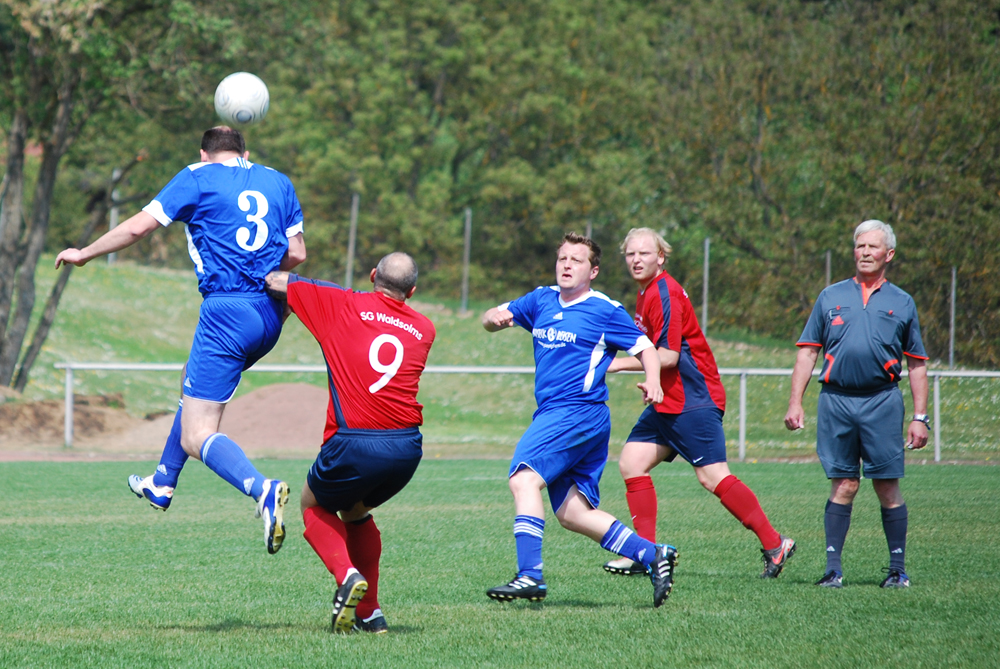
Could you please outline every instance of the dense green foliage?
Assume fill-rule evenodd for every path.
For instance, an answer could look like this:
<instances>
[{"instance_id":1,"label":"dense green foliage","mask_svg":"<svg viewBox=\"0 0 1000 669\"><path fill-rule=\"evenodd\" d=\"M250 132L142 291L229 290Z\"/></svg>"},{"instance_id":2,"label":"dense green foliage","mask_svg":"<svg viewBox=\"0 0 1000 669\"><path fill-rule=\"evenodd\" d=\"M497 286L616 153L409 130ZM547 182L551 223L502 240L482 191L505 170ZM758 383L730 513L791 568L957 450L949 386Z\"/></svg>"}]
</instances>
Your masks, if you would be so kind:
<instances>
[{"instance_id":1,"label":"dense green foliage","mask_svg":"<svg viewBox=\"0 0 1000 669\"><path fill-rule=\"evenodd\" d=\"M664 465L652 473L660 495L660 538L676 543L680 552L675 590L662 608L652 609L649 579L612 577L599 569L609 555L594 542L560 528L549 514L544 555L550 593L544 604L503 604L487 599L484 591L514 575L513 506L505 482L506 462L493 460L424 461L406 490L374 513L384 544L379 598L391 629L387 636L333 636L328 630L333 581L301 535L302 521L294 511L288 518L289 537L279 555L267 556L250 501L195 461L187 464L169 512L158 513L126 491L125 477L154 463L4 463L0 468L0 512L9 532L0 563L0 665L11 667L361 667L593 667L993 666L1000 652L996 536L998 468L992 467L912 467L903 486L911 516L906 562L913 586L904 592L878 588L888 556L874 493L867 486L858 497L845 550L845 589L834 592L812 586L824 568L822 509L829 488L818 465L736 465L733 470L754 489L775 525L795 538L800 548L777 581L761 581L759 543L696 480L689 467ZM608 472L602 486L602 506L622 518L627 512L622 481ZM262 461L261 470L301 487L308 461ZM101 503L66 504L79 495L81 480Z\"/></svg>"},{"instance_id":2,"label":"dense green foliage","mask_svg":"<svg viewBox=\"0 0 1000 669\"><path fill-rule=\"evenodd\" d=\"M273 105L267 121L246 131L255 158L292 176L305 209L310 259L303 272L340 280L343 276L351 192L361 194L357 276L390 248L413 252L421 266L423 287L445 298L459 293L463 209L473 209L472 292L482 298L502 298L551 280L552 248L564 230L591 227L607 253L598 288L628 301L633 291L614 250L625 231L640 224L664 230L676 249L670 269L700 302L702 239L712 237L711 328L735 326L783 338L796 337L824 280L824 254L832 250L834 281L853 274L850 232L863 218L878 217L895 226L900 248L889 277L915 296L931 356L947 356L950 267L958 266L957 359L968 364L1000 365L1000 225L996 212L1000 193L1000 66L998 5L977 0L887 1L716 0L694 3L611 0L581 2L400 0L279 3L265 0L164 2L162 33L176 44L201 45L200 59L166 48L115 86L116 106L101 110L69 154L49 250L70 242L82 219L85 183L146 147L152 160L133 174L127 194L148 197L183 164L194 161L199 132L212 121L211 86L231 69L255 70L270 84ZM159 262L184 263L184 234L173 230L143 243L138 254Z\"/></svg>"}]
</instances>

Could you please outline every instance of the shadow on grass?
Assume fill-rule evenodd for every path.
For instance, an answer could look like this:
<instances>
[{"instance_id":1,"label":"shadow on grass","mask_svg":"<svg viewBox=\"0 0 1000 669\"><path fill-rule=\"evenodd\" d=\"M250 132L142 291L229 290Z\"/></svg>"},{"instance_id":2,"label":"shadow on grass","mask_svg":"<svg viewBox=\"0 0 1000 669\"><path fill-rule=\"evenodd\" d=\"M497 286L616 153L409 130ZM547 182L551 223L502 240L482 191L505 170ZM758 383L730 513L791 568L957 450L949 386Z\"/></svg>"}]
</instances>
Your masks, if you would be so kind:
<instances>
[{"instance_id":1,"label":"shadow on grass","mask_svg":"<svg viewBox=\"0 0 1000 669\"><path fill-rule=\"evenodd\" d=\"M291 630L300 628L292 625L272 623L267 624L251 622L230 618L219 622L207 625L171 625L158 627L160 629L177 630L189 632L201 632L220 633L243 629L260 630Z\"/></svg>"}]
</instances>

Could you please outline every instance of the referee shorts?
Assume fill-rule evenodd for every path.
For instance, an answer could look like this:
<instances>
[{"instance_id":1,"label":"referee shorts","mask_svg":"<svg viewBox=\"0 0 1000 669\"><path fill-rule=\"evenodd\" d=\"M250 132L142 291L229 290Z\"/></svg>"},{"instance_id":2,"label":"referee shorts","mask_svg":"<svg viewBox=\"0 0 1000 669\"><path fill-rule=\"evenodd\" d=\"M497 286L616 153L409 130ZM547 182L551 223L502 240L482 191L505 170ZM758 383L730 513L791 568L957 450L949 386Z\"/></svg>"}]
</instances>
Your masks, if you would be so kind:
<instances>
[{"instance_id":1,"label":"referee shorts","mask_svg":"<svg viewBox=\"0 0 1000 669\"><path fill-rule=\"evenodd\" d=\"M817 414L817 453L828 478L860 478L862 462L865 479L898 479L904 476L903 422L905 410L901 392L895 387L864 396L848 395L824 387L819 396Z\"/></svg>"},{"instance_id":2,"label":"referee shorts","mask_svg":"<svg viewBox=\"0 0 1000 669\"><path fill-rule=\"evenodd\" d=\"M384 430L369 430L341 428L323 446L307 476L307 482L320 506L332 513L351 510L358 501L370 509L382 505L406 486L415 472L422 457L422 434L415 428Z\"/></svg>"}]
</instances>

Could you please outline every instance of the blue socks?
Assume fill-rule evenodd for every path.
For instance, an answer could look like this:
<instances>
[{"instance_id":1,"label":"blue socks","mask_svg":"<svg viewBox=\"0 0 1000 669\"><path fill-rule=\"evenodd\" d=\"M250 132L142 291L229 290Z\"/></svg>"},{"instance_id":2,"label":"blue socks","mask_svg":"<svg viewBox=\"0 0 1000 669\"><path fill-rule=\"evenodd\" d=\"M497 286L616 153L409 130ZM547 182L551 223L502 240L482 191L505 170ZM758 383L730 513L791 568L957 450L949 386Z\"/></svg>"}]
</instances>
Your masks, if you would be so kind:
<instances>
[{"instance_id":1,"label":"blue socks","mask_svg":"<svg viewBox=\"0 0 1000 669\"><path fill-rule=\"evenodd\" d=\"M639 536L616 519L599 544L607 550L622 556L631 558L634 562L639 562L648 567L656 557L656 548L653 543Z\"/></svg>"},{"instance_id":2,"label":"blue socks","mask_svg":"<svg viewBox=\"0 0 1000 669\"><path fill-rule=\"evenodd\" d=\"M843 574L841 558L842 551L850 525L853 505L846 505L838 504L828 500L825 509L824 521L826 540L827 572L832 571Z\"/></svg>"},{"instance_id":3,"label":"blue socks","mask_svg":"<svg viewBox=\"0 0 1000 669\"><path fill-rule=\"evenodd\" d=\"M153 476L153 484L157 486L168 486L172 488L176 488L179 475L189 456L183 449L181 445L181 420L183 405L183 400L181 400L173 422L171 430L164 447L160 461Z\"/></svg>"},{"instance_id":4,"label":"blue socks","mask_svg":"<svg viewBox=\"0 0 1000 669\"><path fill-rule=\"evenodd\" d=\"M516 515L513 526L517 552L518 574L538 580L542 580L542 543L545 523L544 519L526 515Z\"/></svg>"},{"instance_id":5,"label":"blue socks","mask_svg":"<svg viewBox=\"0 0 1000 669\"><path fill-rule=\"evenodd\" d=\"M904 505L890 509L882 507L881 511L882 523L890 554L889 569L905 573L905 549L908 520L908 508Z\"/></svg>"},{"instance_id":6,"label":"blue socks","mask_svg":"<svg viewBox=\"0 0 1000 669\"><path fill-rule=\"evenodd\" d=\"M258 499L263 492L264 476L252 465L238 445L222 433L215 433L206 439L201 448L201 456L203 463L223 479L248 496Z\"/></svg>"}]
</instances>

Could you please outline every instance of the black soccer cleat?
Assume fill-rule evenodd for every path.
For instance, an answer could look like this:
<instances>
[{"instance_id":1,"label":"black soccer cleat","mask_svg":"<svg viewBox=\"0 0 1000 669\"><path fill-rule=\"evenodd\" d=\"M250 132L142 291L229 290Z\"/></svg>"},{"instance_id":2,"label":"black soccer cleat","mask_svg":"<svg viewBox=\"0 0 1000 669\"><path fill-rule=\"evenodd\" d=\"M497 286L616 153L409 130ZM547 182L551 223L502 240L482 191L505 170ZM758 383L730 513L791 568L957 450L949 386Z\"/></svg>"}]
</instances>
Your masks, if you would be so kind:
<instances>
[{"instance_id":1,"label":"black soccer cleat","mask_svg":"<svg viewBox=\"0 0 1000 669\"><path fill-rule=\"evenodd\" d=\"M368 583L360 573L356 572L346 578L344 583L337 590L333 601L332 620L332 631L336 633L348 633L353 629L356 623L356 607L367 591Z\"/></svg>"},{"instance_id":2,"label":"black soccer cleat","mask_svg":"<svg viewBox=\"0 0 1000 669\"><path fill-rule=\"evenodd\" d=\"M608 573L625 576L644 575L647 573L647 569L642 563L636 562L630 558L619 558L608 562L603 565L603 569Z\"/></svg>"},{"instance_id":3,"label":"black soccer cleat","mask_svg":"<svg viewBox=\"0 0 1000 669\"><path fill-rule=\"evenodd\" d=\"M374 634L383 634L388 632L388 627L384 616L378 608L373 615L368 620L363 620L357 619L354 624L353 630L357 632L364 632Z\"/></svg>"},{"instance_id":4,"label":"black soccer cleat","mask_svg":"<svg viewBox=\"0 0 1000 669\"><path fill-rule=\"evenodd\" d=\"M656 550L656 557L649 566L649 573L654 590L653 598L654 608L661 606L669 596L672 589L678 557L678 552L675 547L668 545L657 545Z\"/></svg>"},{"instance_id":5,"label":"black soccer cleat","mask_svg":"<svg viewBox=\"0 0 1000 669\"><path fill-rule=\"evenodd\" d=\"M831 588L838 589L843 587L843 577L841 573L836 571L830 570L822 578L815 583L815 585L826 588Z\"/></svg>"},{"instance_id":6,"label":"black soccer cleat","mask_svg":"<svg viewBox=\"0 0 1000 669\"><path fill-rule=\"evenodd\" d=\"M759 578L768 579L778 578L786 563L794 554L796 549L796 545L793 539L781 535L779 547L769 550L762 550L762 557L765 567L762 573Z\"/></svg>"},{"instance_id":7,"label":"black soccer cleat","mask_svg":"<svg viewBox=\"0 0 1000 669\"><path fill-rule=\"evenodd\" d=\"M516 599L524 599L535 602L543 600L547 594L547 587L543 579L536 579L526 576L519 575L509 583L489 589L486 594L492 599L500 601L512 601Z\"/></svg>"},{"instance_id":8,"label":"black soccer cleat","mask_svg":"<svg viewBox=\"0 0 1000 669\"><path fill-rule=\"evenodd\" d=\"M888 568L883 568L883 571L889 572L886 578L880 585L881 588L906 588L910 586L910 581L906 573L901 570Z\"/></svg>"}]
</instances>

